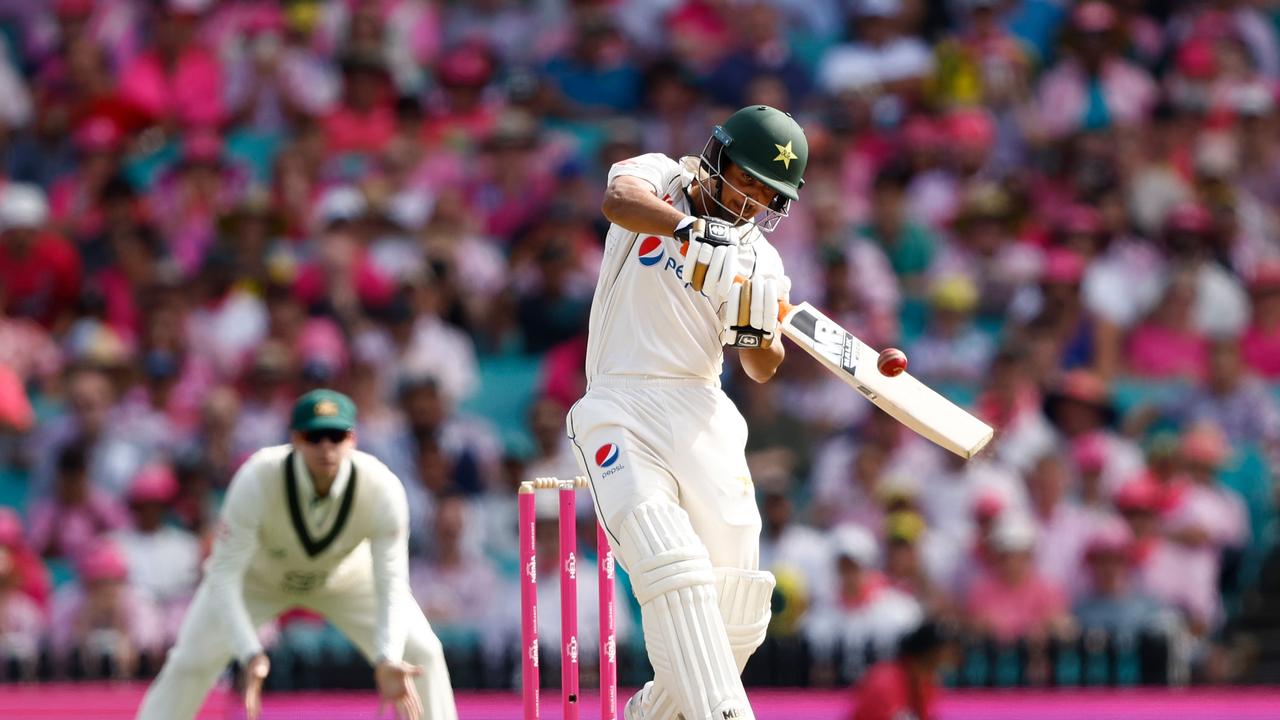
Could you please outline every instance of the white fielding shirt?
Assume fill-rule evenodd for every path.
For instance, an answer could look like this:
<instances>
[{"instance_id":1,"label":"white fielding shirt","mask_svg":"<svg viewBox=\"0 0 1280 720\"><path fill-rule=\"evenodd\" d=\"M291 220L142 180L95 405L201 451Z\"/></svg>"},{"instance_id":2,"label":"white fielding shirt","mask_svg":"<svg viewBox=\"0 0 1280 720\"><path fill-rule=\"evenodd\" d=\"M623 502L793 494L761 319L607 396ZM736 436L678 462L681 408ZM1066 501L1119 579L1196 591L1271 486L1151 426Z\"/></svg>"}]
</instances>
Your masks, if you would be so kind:
<instances>
[{"instance_id":1,"label":"white fielding shirt","mask_svg":"<svg viewBox=\"0 0 1280 720\"><path fill-rule=\"evenodd\" d=\"M326 498L317 498L309 474L299 453L292 456L293 473L286 473L286 460L292 451L290 444L264 448L249 458L233 477L227 493L212 553L206 563L204 582L217 599L236 659L243 660L262 650L243 599L244 588L279 597L297 598L300 606L310 597L372 583L377 599L376 656L396 663L402 659L407 630L396 604L412 601L408 585L408 516L406 495L402 483L383 463L371 455L355 450L343 463ZM293 493L286 481L293 481Z\"/></svg>"},{"instance_id":2,"label":"white fielding shirt","mask_svg":"<svg viewBox=\"0 0 1280 720\"><path fill-rule=\"evenodd\" d=\"M673 237L638 234L613 223L607 233L603 260L591 309L586 369L588 382L599 375L615 375L718 380L723 364L723 342L719 307L714 307L708 297L687 287L681 271L683 262L680 245ZM686 191L694 180L698 159L690 156L678 161L657 152L617 162L610 170L608 182L620 176L636 177L648 183L659 198L686 214L693 214ZM746 225L741 242L738 273L748 278L758 274L782 277L783 261L756 226Z\"/></svg>"}]
</instances>

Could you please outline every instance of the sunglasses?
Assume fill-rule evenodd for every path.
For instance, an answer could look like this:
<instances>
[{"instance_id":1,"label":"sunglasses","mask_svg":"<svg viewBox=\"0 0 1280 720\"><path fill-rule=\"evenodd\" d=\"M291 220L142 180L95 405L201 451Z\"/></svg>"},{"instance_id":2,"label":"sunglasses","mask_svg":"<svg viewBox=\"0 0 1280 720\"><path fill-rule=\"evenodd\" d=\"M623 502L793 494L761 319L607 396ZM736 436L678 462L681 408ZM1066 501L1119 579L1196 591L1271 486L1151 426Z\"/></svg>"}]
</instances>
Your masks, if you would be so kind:
<instances>
[{"instance_id":1,"label":"sunglasses","mask_svg":"<svg viewBox=\"0 0 1280 720\"><path fill-rule=\"evenodd\" d=\"M303 434L305 441L309 444L317 445L322 443L326 440L335 444L339 444L346 440L350 435L350 431L337 429L322 429L308 431Z\"/></svg>"}]
</instances>

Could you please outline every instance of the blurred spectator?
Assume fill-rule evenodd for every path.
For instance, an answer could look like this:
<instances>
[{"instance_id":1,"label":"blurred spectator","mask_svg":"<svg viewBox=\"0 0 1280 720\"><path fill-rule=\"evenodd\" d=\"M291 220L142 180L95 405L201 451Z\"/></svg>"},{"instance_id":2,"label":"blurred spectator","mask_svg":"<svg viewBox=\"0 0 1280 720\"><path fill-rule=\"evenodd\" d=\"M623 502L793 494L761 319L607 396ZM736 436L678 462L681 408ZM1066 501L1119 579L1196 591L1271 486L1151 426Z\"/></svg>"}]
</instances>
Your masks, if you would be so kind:
<instances>
[{"instance_id":1,"label":"blurred spectator","mask_svg":"<svg viewBox=\"0 0 1280 720\"><path fill-rule=\"evenodd\" d=\"M828 594L817 599L804 621L804 634L819 665L844 675L858 673L867 654L885 658L892 652L898 640L922 619L922 610L915 600L890 586L876 568L880 554L876 539L864 529L855 525L842 525L832 531L833 559L836 579ZM836 657L843 658L846 667L836 668L831 665Z\"/></svg>"},{"instance_id":2,"label":"blurred spectator","mask_svg":"<svg viewBox=\"0 0 1280 720\"><path fill-rule=\"evenodd\" d=\"M1000 0L964 0L955 4L962 7L959 32L939 42L934 48L936 70L930 84L930 93L940 104L953 105L983 104L1002 108L1024 98L1028 95L1034 60L1032 50L1006 29L1007 6Z\"/></svg>"},{"instance_id":3,"label":"blurred spectator","mask_svg":"<svg viewBox=\"0 0 1280 720\"><path fill-rule=\"evenodd\" d=\"M1162 608L1155 600L1141 592L1133 583L1134 550L1131 536L1126 526L1119 524L1099 527L1088 537L1083 559L1088 571L1088 584L1073 608L1074 616L1083 631L1098 629L1119 635L1134 636L1142 632L1155 629L1165 620Z\"/></svg>"},{"instance_id":4,"label":"blurred spectator","mask_svg":"<svg viewBox=\"0 0 1280 720\"><path fill-rule=\"evenodd\" d=\"M2 308L6 314L34 319L52 332L64 331L72 318L73 305L80 290L81 278L81 262L73 247L60 237L46 230L49 212L44 193L36 186L15 183L0 186L0 283L5 289L0 298L5 304Z\"/></svg>"},{"instance_id":5,"label":"blurred spectator","mask_svg":"<svg viewBox=\"0 0 1280 720\"><path fill-rule=\"evenodd\" d=\"M167 643L175 639L180 620L195 589L200 571L201 552L197 538L191 532L167 523L167 516L178 493L178 483L171 469L167 465L154 464L143 468L134 478L127 496L133 525L113 534L111 540L121 552L128 567L129 581L140 591L148 594L163 617Z\"/></svg>"},{"instance_id":6,"label":"blurred spectator","mask_svg":"<svg viewBox=\"0 0 1280 720\"><path fill-rule=\"evenodd\" d=\"M918 38L908 34L902 0L858 0L850 14L848 26L854 29L852 41L835 47L826 54L817 71L817 83L824 91L833 94L855 90L871 85L877 86L885 92L877 102L877 110L893 120L902 112L902 103L919 96L924 80L933 70L933 59L927 46Z\"/></svg>"},{"instance_id":7,"label":"blurred spectator","mask_svg":"<svg viewBox=\"0 0 1280 720\"><path fill-rule=\"evenodd\" d=\"M1194 275L1182 271L1170 277L1162 297L1145 322L1138 325L1130 336L1126 354L1129 372L1142 378L1196 380L1203 377L1207 366L1208 341L1192 326L1192 311L1196 295Z\"/></svg>"},{"instance_id":8,"label":"blurred spectator","mask_svg":"<svg viewBox=\"0 0 1280 720\"><path fill-rule=\"evenodd\" d=\"M16 510L8 507L0 507L0 548L8 553L8 560L12 567L12 578L16 583L16 590L24 594L42 610L47 609L52 589L52 584L49 571L42 560L40 554L34 551L24 537L22 521Z\"/></svg>"},{"instance_id":9,"label":"blurred spectator","mask_svg":"<svg viewBox=\"0 0 1280 720\"><path fill-rule=\"evenodd\" d=\"M1121 54L1118 20L1115 9L1108 3L1097 0L1089 0L1076 5L1071 12L1071 25L1064 35L1064 44L1068 54L1042 77L1039 84L1039 125L1048 137L1058 137L1080 130L1090 131L1117 126L1133 125L1144 120L1155 103L1157 88L1151 77L1140 67L1126 60Z\"/></svg>"},{"instance_id":10,"label":"blurred spectator","mask_svg":"<svg viewBox=\"0 0 1280 720\"><path fill-rule=\"evenodd\" d=\"M1014 513L1007 513L999 521L993 536L996 557L990 574L977 580L965 599L968 620L976 631L1003 643L1009 643L1021 639L1042 639L1061 632L1069 627L1069 609L1066 598L1061 588L1040 574L1032 560L1037 540L1035 527L1029 520Z\"/></svg>"},{"instance_id":11,"label":"blurred spectator","mask_svg":"<svg viewBox=\"0 0 1280 720\"><path fill-rule=\"evenodd\" d=\"M543 477L574 477L580 473L574 454L573 445L565 431L565 418L567 408L554 399L545 397L535 401L530 411L529 428L535 447L534 454L525 465L524 479Z\"/></svg>"},{"instance_id":12,"label":"blurred spectator","mask_svg":"<svg viewBox=\"0 0 1280 720\"><path fill-rule=\"evenodd\" d=\"M1249 515L1240 494L1220 483L1217 474L1229 458L1231 450L1223 433L1213 425L1195 425L1184 432L1180 448L1185 470L1186 485L1172 487L1164 519L1170 538L1183 546L1187 564L1205 566L1204 576L1222 578L1225 570L1230 567L1232 576L1239 560L1239 554L1250 539Z\"/></svg>"},{"instance_id":13,"label":"blurred spectator","mask_svg":"<svg viewBox=\"0 0 1280 720\"><path fill-rule=\"evenodd\" d=\"M122 97L144 110L152 120L169 125L198 126L216 125L225 119L222 70L218 58L198 40L199 24L203 15L211 6L210 0L166 0L163 8L158 10L152 43L122 68L119 76L122 80L119 90Z\"/></svg>"},{"instance_id":14,"label":"blurred spectator","mask_svg":"<svg viewBox=\"0 0 1280 720\"><path fill-rule=\"evenodd\" d=\"M929 382L973 382L979 379L989 365L995 349L991 336L977 328L973 322L972 313L978 302L977 289L973 282L963 275L935 280L930 291L931 312L929 325L923 334L907 347L906 351L911 363L911 373Z\"/></svg>"},{"instance_id":15,"label":"blurred spectator","mask_svg":"<svg viewBox=\"0 0 1280 720\"><path fill-rule=\"evenodd\" d=\"M120 550L111 542L100 542L77 562L78 581L60 588L54 598L51 620L50 645L56 660L64 671L92 678L103 676L122 679L132 677L144 655L157 660L163 649L164 636L162 623L148 595L129 583L127 563Z\"/></svg>"},{"instance_id":16,"label":"blurred spectator","mask_svg":"<svg viewBox=\"0 0 1280 720\"><path fill-rule=\"evenodd\" d=\"M329 188L320 198L315 208L315 224L319 233L314 260L301 268L294 282L294 294L313 312L328 312L349 325L354 325L365 310L387 306L395 288L369 259L365 251L367 200L361 191L351 185Z\"/></svg>"},{"instance_id":17,"label":"blurred spectator","mask_svg":"<svg viewBox=\"0 0 1280 720\"><path fill-rule=\"evenodd\" d=\"M1001 512L1008 509L1019 510L1027 508L1026 489L1018 474L1003 464L980 458L968 461L948 453L942 460L942 467L931 473L921 482L919 494L921 509L931 528L947 537L960 550L974 539L975 510L983 502L996 504Z\"/></svg>"},{"instance_id":18,"label":"blurred spectator","mask_svg":"<svg viewBox=\"0 0 1280 720\"><path fill-rule=\"evenodd\" d=\"M633 109L638 99L640 75L628 56L625 40L614 24L604 15L595 13L584 13L577 19L573 34L574 44L567 51L551 59L544 69L548 81L558 92L562 110L579 117L588 118L606 111L627 111Z\"/></svg>"},{"instance_id":19,"label":"blurred spectator","mask_svg":"<svg viewBox=\"0 0 1280 720\"><path fill-rule=\"evenodd\" d=\"M927 720L936 717L937 698L939 693L939 675L949 662L954 639L950 627L931 619L924 619L898 642L896 658L873 666L859 682L856 691L855 709L849 720L894 720L905 717Z\"/></svg>"},{"instance_id":20,"label":"blurred spectator","mask_svg":"<svg viewBox=\"0 0 1280 720\"><path fill-rule=\"evenodd\" d=\"M322 122L326 145L336 153L377 153L385 149L395 130L395 119L392 101L393 89L384 61L376 55L365 52L353 52L341 59L342 75L342 93L340 102L325 116Z\"/></svg>"},{"instance_id":21,"label":"blurred spectator","mask_svg":"<svg viewBox=\"0 0 1280 720\"><path fill-rule=\"evenodd\" d=\"M719 63L708 78L708 88L719 102L727 106L738 107L754 102L745 96L752 83L766 77L776 79L787 93L775 107L795 107L804 100L811 84L810 75L788 43L785 33L787 24L775 4L761 0L753 0L735 8L732 19L736 44ZM649 147L664 147L661 143Z\"/></svg>"},{"instance_id":22,"label":"blurred spectator","mask_svg":"<svg viewBox=\"0 0 1280 720\"><path fill-rule=\"evenodd\" d=\"M318 116L330 109L337 98L339 89L337 80L320 57L303 43L303 35L289 26L282 10L268 5L258 5L256 14L244 22L243 47L226 67L225 95L227 111L236 124L259 133L285 132L297 115Z\"/></svg>"},{"instance_id":23,"label":"blurred spectator","mask_svg":"<svg viewBox=\"0 0 1280 720\"><path fill-rule=\"evenodd\" d=\"M1216 577L1208 575L1215 567L1204 562L1187 564L1186 554L1176 545L1161 535L1159 515L1166 507L1168 502L1158 486L1143 477L1126 483L1114 496L1115 507L1124 517L1134 538L1133 553L1138 591L1146 594L1181 613L1189 630L1201 638L1217 624L1220 605L1216 589ZM1169 529L1175 531L1186 529L1172 524Z\"/></svg>"},{"instance_id":24,"label":"blurred spectator","mask_svg":"<svg viewBox=\"0 0 1280 720\"><path fill-rule=\"evenodd\" d=\"M1143 459L1137 448L1113 429L1116 419L1116 411L1107 384L1095 374L1081 369L1064 374L1053 390L1046 394L1044 402L1044 414L1064 440L1068 443L1089 435L1096 435L1106 448L1106 462L1102 472L1103 484L1112 491L1141 468Z\"/></svg>"},{"instance_id":25,"label":"blurred spectator","mask_svg":"<svg viewBox=\"0 0 1280 720\"><path fill-rule=\"evenodd\" d=\"M932 532L921 515L913 510L903 509L892 512L886 517L884 536L885 557L884 566L885 577L893 587L908 594L919 602L927 615L935 617L954 614L954 609L950 593L936 580L944 575L940 566L951 560L950 541L940 534Z\"/></svg>"},{"instance_id":26,"label":"blurred spectator","mask_svg":"<svg viewBox=\"0 0 1280 720\"><path fill-rule=\"evenodd\" d=\"M857 232L863 236L874 241L888 257L893 271L904 285L904 289L911 295L922 295L926 289L924 276L931 268L937 248L937 240L931 232L911 215L905 194L911 179L911 173L903 164L888 164L877 175L874 182L870 218Z\"/></svg>"},{"instance_id":27,"label":"blurred spectator","mask_svg":"<svg viewBox=\"0 0 1280 720\"><path fill-rule=\"evenodd\" d=\"M123 527L128 523L127 516L116 500L102 490L91 486L88 476L88 457L84 447L73 444L62 449L58 455L56 480L51 497L37 501L31 508L29 536L32 550L47 558L60 558L75 562L88 551L97 546L100 536Z\"/></svg>"},{"instance_id":28,"label":"blurred spectator","mask_svg":"<svg viewBox=\"0 0 1280 720\"><path fill-rule=\"evenodd\" d=\"M1067 496L1068 484L1068 469L1064 459L1057 455L1048 455L1041 459L1026 476L1031 515L1037 537L1035 559L1036 571L1047 580L1061 588L1071 597L1079 590L1079 569L1087 540L1105 517L1081 506Z\"/></svg>"},{"instance_id":29,"label":"blurred spectator","mask_svg":"<svg viewBox=\"0 0 1280 720\"><path fill-rule=\"evenodd\" d=\"M1224 340L1212 344L1209 354L1208 374L1205 383L1178 400L1175 414L1184 424L1209 423L1221 429L1231 443L1258 449L1268 454L1273 467L1280 467L1276 460L1280 452L1280 409L1273 394L1267 391L1261 381L1250 375L1243 362L1239 342Z\"/></svg>"},{"instance_id":30,"label":"blurred spectator","mask_svg":"<svg viewBox=\"0 0 1280 720\"><path fill-rule=\"evenodd\" d=\"M1006 314L1017 290L1036 279L1039 266L1034 248L1014 242L1012 198L999 184L982 181L969 186L964 190L957 213L951 220L952 236L931 268L931 273L938 277L966 277L978 286L978 300L976 311L979 316L989 318Z\"/></svg>"},{"instance_id":31,"label":"blurred spectator","mask_svg":"<svg viewBox=\"0 0 1280 720\"><path fill-rule=\"evenodd\" d=\"M45 618L36 602L22 591L20 571L13 556L6 547L0 546L0 660L8 667L15 665L19 668L18 679L30 681L35 678L40 649L45 630Z\"/></svg>"},{"instance_id":32,"label":"blurred spectator","mask_svg":"<svg viewBox=\"0 0 1280 720\"><path fill-rule=\"evenodd\" d=\"M785 492L771 491L763 494L761 511L762 525L760 556L760 568L776 573L795 573L799 581L793 589L792 601L807 605L810 599L827 592L832 580L830 548L827 539L815 529L795 520L793 502Z\"/></svg>"},{"instance_id":33,"label":"blurred spectator","mask_svg":"<svg viewBox=\"0 0 1280 720\"><path fill-rule=\"evenodd\" d=\"M467 637L467 641L473 643L481 639L469 636L474 633L489 634L499 630L493 624L496 619L499 578L485 556L465 544L470 511L464 497L457 494L448 494L437 499L426 556L413 562L410 576L410 587L432 626L440 632Z\"/></svg>"}]
</instances>

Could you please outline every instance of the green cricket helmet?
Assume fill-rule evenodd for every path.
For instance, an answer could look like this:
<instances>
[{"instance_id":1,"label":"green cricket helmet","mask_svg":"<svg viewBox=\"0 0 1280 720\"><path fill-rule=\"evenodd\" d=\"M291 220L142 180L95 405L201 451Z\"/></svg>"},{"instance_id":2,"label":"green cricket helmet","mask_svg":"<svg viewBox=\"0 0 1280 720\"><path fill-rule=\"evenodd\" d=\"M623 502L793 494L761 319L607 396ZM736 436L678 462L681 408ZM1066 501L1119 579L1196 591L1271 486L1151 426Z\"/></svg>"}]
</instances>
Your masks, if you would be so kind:
<instances>
[{"instance_id":1,"label":"green cricket helmet","mask_svg":"<svg viewBox=\"0 0 1280 720\"><path fill-rule=\"evenodd\" d=\"M781 218L787 216L790 202L796 200L804 181L802 177L808 160L808 144L802 128L789 114L765 105L754 105L737 111L715 128L700 156L704 177L698 178L706 193L728 212L735 212L720 203L718 189L713 184L723 183L724 160L730 160L778 194L755 224L766 232L774 229Z\"/></svg>"}]
</instances>

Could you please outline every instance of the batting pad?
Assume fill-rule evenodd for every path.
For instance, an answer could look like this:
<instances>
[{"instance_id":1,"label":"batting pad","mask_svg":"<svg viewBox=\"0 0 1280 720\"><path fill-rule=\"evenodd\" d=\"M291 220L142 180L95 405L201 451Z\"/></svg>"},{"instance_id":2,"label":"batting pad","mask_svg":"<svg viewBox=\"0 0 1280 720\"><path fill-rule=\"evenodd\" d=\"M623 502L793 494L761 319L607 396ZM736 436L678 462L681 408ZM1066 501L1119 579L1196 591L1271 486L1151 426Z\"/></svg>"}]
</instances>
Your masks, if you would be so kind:
<instances>
[{"instance_id":1,"label":"batting pad","mask_svg":"<svg viewBox=\"0 0 1280 720\"><path fill-rule=\"evenodd\" d=\"M671 502L647 502L636 507L619 525L617 550L630 575L634 592L641 605L646 650L653 665L657 684L667 688L684 720L754 720L734 660L734 655L718 605L716 576L704 546L693 531L687 513Z\"/></svg>"},{"instance_id":2,"label":"batting pad","mask_svg":"<svg viewBox=\"0 0 1280 720\"><path fill-rule=\"evenodd\" d=\"M719 607L739 675L751 656L764 640L771 617L771 601L776 579L770 572L744 570L733 568L714 568ZM676 717L673 699L663 682L649 682L644 689L642 720L667 720Z\"/></svg>"}]
</instances>

